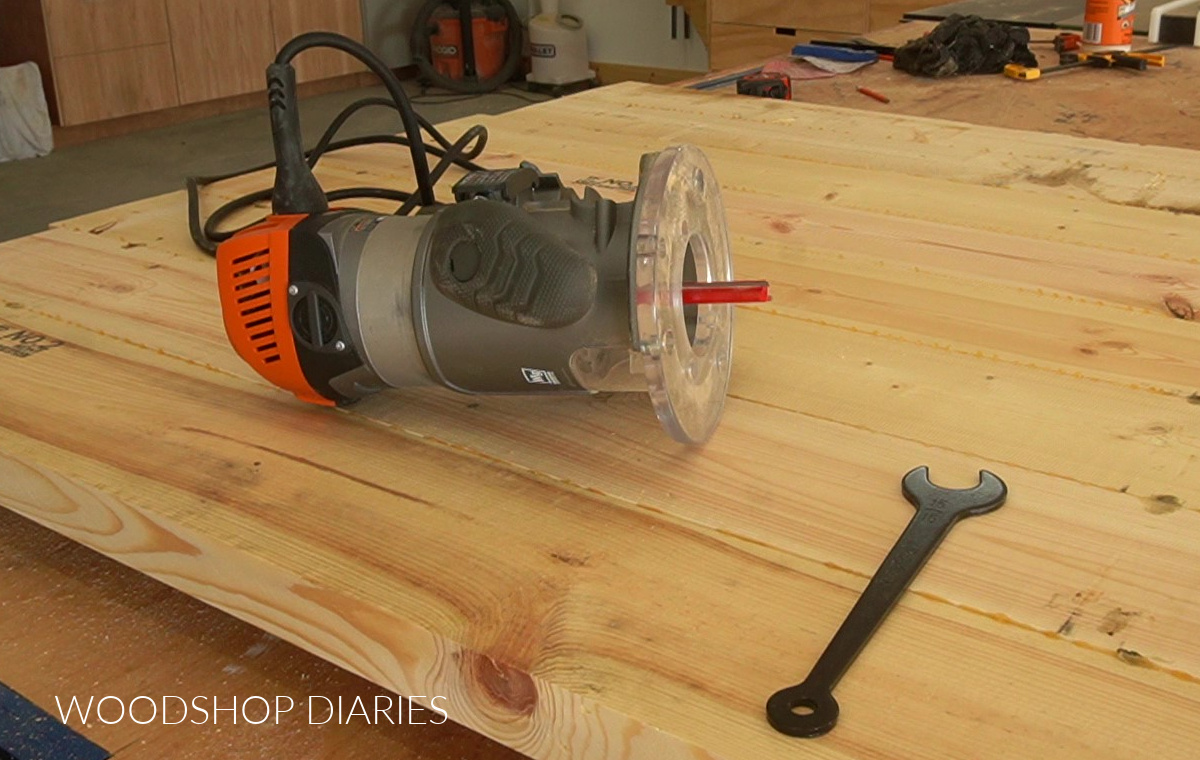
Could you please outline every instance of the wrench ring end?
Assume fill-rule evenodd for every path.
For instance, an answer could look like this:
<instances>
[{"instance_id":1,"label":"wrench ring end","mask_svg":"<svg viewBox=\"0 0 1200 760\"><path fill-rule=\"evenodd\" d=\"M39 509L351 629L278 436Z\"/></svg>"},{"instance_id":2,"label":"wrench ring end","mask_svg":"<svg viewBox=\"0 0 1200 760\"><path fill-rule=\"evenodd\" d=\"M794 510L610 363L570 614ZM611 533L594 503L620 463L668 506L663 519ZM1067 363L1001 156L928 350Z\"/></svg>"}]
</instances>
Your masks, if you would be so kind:
<instances>
[{"instance_id":1,"label":"wrench ring end","mask_svg":"<svg viewBox=\"0 0 1200 760\"><path fill-rule=\"evenodd\" d=\"M811 689L806 682L777 691L767 702L766 709L768 721L776 731L789 736L801 738L813 738L826 734L836 726L840 710L838 703L828 689Z\"/></svg>"}]
</instances>

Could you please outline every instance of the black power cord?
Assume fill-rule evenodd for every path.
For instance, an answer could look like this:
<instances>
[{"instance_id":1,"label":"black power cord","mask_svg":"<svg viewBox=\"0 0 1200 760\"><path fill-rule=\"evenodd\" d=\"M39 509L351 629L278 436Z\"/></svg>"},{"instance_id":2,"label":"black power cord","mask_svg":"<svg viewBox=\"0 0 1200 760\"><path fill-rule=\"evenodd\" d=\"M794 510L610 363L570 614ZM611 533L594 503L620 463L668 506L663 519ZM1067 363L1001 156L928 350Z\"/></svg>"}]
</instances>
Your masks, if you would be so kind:
<instances>
[{"instance_id":1,"label":"black power cord","mask_svg":"<svg viewBox=\"0 0 1200 760\"><path fill-rule=\"evenodd\" d=\"M237 211L271 199L274 213L320 213L328 208L327 202L356 198L379 198L400 202L395 215L409 214L415 207L436 205L433 188L452 164L474 171L484 169L472 160L482 153L488 137L484 126L473 126L453 143L414 110L395 73L361 43L333 33L317 32L302 35L285 44L267 73L276 161L222 175L190 177L186 179L190 235L198 248L214 255L218 245L246 227L225 231L219 229L222 223ZM381 79L391 98L364 98L350 104L336 116L312 150L302 152L295 100L295 75L289 61L304 50L314 47L329 47L347 52L360 60ZM326 153L348 147L382 143L408 146L417 180L416 193L376 187L346 188L324 193L310 171ZM202 222L199 194L203 186L273 167L277 170L275 188L257 191L225 203ZM353 114L372 105L397 109L404 127L405 136L375 135L334 141L337 133ZM426 154L437 156L440 160L431 171ZM425 142L422 129L435 141L432 145Z\"/></svg>"}]
</instances>

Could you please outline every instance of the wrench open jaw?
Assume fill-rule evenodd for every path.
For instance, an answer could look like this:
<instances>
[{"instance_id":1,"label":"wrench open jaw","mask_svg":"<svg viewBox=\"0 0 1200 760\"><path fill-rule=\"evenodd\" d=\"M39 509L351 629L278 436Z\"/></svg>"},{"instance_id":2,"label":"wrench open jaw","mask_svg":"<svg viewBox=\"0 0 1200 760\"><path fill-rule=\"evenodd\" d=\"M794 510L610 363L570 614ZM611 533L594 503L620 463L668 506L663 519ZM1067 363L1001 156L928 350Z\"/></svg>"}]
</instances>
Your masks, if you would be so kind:
<instances>
[{"instance_id":1,"label":"wrench open jaw","mask_svg":"<svg viewBox=\"0 0 1200 760\"><path fill-rule=\"evenodd\" d=\"M902 491L906 499L919 510L926 509L950 510L957 513L958 518L982 515L998 509L1005 501L1007 494L1006 484L997 476L986 470L979 471L979 484L967 489L949 489L935 485L930 480L928 466L920 466L907 473L902 480Z\"/></svg>"},{"instance_id":2,"label":"wrench open jaw","mask_svg":"<svg viewBox=\"0 0 1200 760\"><path fill-rule=\"evenodd\" d=\"M1007 499L1007 485L990 471L980 470L978 485L968 489L948 489L937 486L930 481L928 467L922 466L909 471L902 480L902 493L917 511L804 681L775 693L768 701L766 707L768 721L779 732L794 737L815 737L825 734L836 725L840 709L831 691L952 527L961 519L988 513L1000 507Z\"/></svg>"}]
</instances>

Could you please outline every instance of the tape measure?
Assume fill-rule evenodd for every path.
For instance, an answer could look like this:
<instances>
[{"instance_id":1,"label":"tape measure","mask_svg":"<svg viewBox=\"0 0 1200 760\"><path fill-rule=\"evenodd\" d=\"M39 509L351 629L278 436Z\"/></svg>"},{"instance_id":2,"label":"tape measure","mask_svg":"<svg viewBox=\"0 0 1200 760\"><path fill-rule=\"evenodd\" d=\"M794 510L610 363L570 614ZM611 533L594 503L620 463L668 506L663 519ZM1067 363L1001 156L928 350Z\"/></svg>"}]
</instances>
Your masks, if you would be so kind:
<instances>
[{"instance_id":1,"label":"tape measure","mask_svg":"<svg viewBox=\"0 0 1200 760\"><path fill-rule=\"evenodd\" d=\"M737 81L737 94L746 95L784 100L792 100L791 79L787 74L758 72L741 77Z\"/></svg>"}]
</instances>

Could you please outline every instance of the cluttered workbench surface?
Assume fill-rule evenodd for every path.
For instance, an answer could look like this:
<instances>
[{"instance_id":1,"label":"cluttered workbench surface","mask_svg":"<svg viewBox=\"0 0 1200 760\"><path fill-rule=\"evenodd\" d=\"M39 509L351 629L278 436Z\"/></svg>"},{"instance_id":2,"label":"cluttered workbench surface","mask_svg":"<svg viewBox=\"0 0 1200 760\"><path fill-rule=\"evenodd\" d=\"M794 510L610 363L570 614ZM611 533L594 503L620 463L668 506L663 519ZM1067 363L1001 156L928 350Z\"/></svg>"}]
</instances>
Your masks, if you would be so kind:
<instances>
[{"instance_id":1,"label":"cluttered workbench surface","mask_svg":"<svg viewBox=\"0 0 1200 760\"><path fill-rule=\"evenodd\" d=\"M682 447L663 434L644 395L617 394L557 400L461 396L434 389L384 392L343 410L308 406L257 378L227 345L211 259L191 247L182 192L95 213L0 247L0 504L403 695L444 695L449 717L535 758L865 758L1192 757L1200 734L1200 597L1200 374L1195 310L1200 296L1200 153L629 83L481 120L492 133L484 164L505 167L524 159L618 200L631 200L641 153L682 142L704 148L722 185L737 275L772 281L773 302L738 308L732 383L722 425L704 448ZM971 486L984 468L1008 482L1008 504L956 528L837 687L841 722L821 739L795 739L774 732L763 715L766 698L807 673L914 512L899 492L901 475L921 464L944 486ZM403 152L367 146L326 158L317 170L326 187L411 182ZM213 187L206 206L270 183L261 174Z\"/></svg>"},{"instance_id":2,"label":"cluttered workbench surface","mask_svg":"<svg viewBox=\"0 0 1200 760\"><path fill-rule=\"evenodd\" d=\"M1195 128L1200 112L1200 48L1181 46L1164 51L1165 67L1146 70L1082 68L1048 74L1035 81L1019 81L997 74L933 78L914 75L895 69L890 61L883 60L850 73L826 78L796 79L792 82L794 100L885 113L929 117L1026 130L1200 150L1200 129ZM766 65L781 63L794 43L808 43L808 38L781 37L778 56L755 59L752 53L730 67L677 83L681 87L716 87L717 91L734 91L730 77ZM868 41L891 48L922 37L935 28L935 23L918 21L869 32ZM1052 41L1061 31L1032 28L1030 49L1046 69L1060 63ZM1134 49L1158 47L1141 36L1135 38ZM862 86L888 99L882 103L859 91ZM814 68L807 65L796 77L818 74Z\"/></svg>"}]
</instances>

